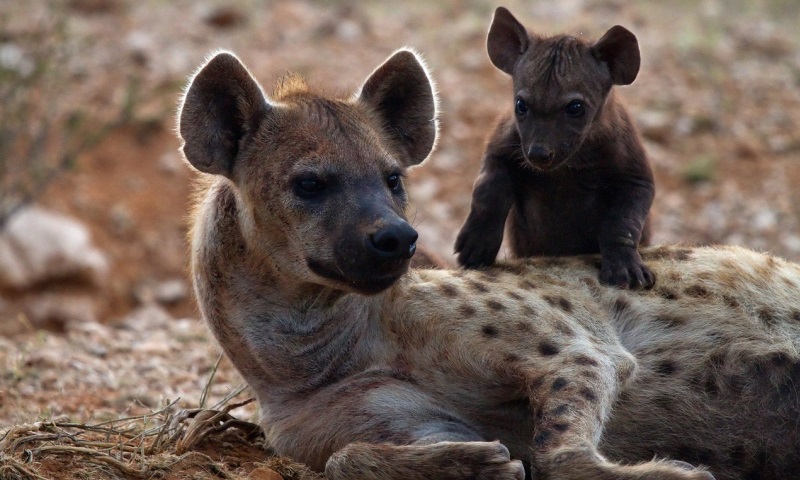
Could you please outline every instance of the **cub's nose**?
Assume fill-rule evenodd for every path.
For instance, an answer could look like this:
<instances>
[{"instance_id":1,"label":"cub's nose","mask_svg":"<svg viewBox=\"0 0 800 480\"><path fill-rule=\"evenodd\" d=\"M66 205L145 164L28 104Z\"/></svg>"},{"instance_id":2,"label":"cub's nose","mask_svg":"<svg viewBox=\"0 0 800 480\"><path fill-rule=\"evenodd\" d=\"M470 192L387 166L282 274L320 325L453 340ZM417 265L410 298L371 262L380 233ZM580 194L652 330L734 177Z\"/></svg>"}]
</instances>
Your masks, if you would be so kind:
<instances>
[{"instance_id":1,"label":"cub's nose","mask_svg":"<svg viewBox=\"0 0 800 480\"><path fill-rule=\"evenodd\" d=\"M369 236L368 244L371 249L381 257L388 260L397 259L410 259L415 253L418 234L407 222L388 224Z\"/></svg>"},{"instance_id":2,"label":"cub's nose","mask_svg":"<svg viewBox=\"0 0 800 480\"><path fill-rule=\"evenodd\" d=\"M546 162L552 159L553 155L552 151L544 147L536 145L532 145L528 150L527 155L528 160L534 162Z\"/></svg>"}]
</instances>

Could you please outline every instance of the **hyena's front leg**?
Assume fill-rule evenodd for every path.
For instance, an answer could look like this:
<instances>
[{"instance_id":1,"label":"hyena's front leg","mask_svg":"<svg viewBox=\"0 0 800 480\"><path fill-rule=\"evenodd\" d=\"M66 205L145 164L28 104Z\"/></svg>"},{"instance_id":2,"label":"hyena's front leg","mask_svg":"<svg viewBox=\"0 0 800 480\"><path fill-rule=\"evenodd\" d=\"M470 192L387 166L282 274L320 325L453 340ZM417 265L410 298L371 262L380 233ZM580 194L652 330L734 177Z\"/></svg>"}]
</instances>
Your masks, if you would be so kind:
<instances>
[{"instance_id":1,"label":"hyena's front leg","mask_svg":"<svg viewBox=\"0 0 800 480\"><path fill-rule=\"evenodd\" d=\"M620 389L630 376L635 364L631 356L623 352L616 356L599 354L592 356L576 352L572 363L564 363L564 358L534 369L527 375L531 399L534 411L534 428L532 460L534 471L542 478L554 480L713 480L713 475L682 462L652 461L637 465L621 465L607 461L599 452L597 448L605 421Z\"/></svg>"},{"instance_id":2,"label":"hyena's front leg","mask_svg":"<svg viewBox=\"0 0 800 480\"><path fill-rule=\"evenodd\" d=\"M426 480L430 479L453 480L469 479L486 480L525 480L525 473L522 463L518 460L511 460L508 449L498 442L457 442L443 441L430 444L399 445L381 444L355 443L349 445L334 454L329 460L325 469L326 477L331 480L357 479L364 480Z\"/></svg>"}]
</instances>

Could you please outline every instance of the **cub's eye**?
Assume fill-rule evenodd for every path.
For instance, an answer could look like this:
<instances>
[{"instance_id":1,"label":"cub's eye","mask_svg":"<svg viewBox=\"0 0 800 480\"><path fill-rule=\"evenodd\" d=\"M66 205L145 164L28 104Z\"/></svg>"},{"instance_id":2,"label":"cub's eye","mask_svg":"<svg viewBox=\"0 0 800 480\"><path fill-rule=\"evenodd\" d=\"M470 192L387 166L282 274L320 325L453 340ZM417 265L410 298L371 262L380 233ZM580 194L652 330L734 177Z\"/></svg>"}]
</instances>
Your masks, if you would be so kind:
<instances>
[{"instance_id":1,"label":"cub's eye","mask_svg":"<svg viewBox=\"0 0 800 480\"><path fill-rule=\"evenodd\" d=\"M399 192L401 189L400 174L391 174L386 179L388 187L395 193Z\"/></svg>"},{"instance_id":2,"label":"cub's eye","mask_svg":"<svg viewBox=\"0 0 800 480\"><path fill-rule=\"evenodd\" d=\"M515 111L518 116L522 116L526 114L528 111L528 106L524 99L518 97L516 100L515 105Z\"/></svg>"},{"instance_id":3,"label":"cub's eye","mask_svg":"<svg viewBox=\"0 0 800 480\"><path fill-rule=\"evenodd\" d=\"M574 118L578 118L584 116L586 112L585 111L585 107L584 103L578 100L573 100L567 105L565 109L565 113L570 117Z\"/></svg>"},{"instance_id":4,"label":"cub's eye","mask_svg":"<svg viewBox=\"0 0 800 480\"><path fill-rule=\"evenodd\" d=\"M325 191L326 185L320 179L306 177L298 179L295 183L295 191L298 196L306 199L315 197Z\"/></svg>"}]
</instances>

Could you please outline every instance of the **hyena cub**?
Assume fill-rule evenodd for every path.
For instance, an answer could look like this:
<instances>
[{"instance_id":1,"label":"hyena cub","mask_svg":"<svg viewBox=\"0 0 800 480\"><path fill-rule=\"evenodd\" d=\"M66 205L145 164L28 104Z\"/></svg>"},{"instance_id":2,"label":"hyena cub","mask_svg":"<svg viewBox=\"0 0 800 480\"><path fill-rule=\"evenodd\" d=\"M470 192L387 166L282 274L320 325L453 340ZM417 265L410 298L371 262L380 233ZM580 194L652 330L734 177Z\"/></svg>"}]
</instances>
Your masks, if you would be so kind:
<instances>
[{"instance_id":1,"label":"hyena cub","mask_svg":"<svg viewBox=\"0 0 800 480\"><path fill-rule=\"evenodd\" d=\"M544 38L530 34L504 7L497 10L488 35L488 53L493 64L513 78L514 113L500 120L488 143L480 175L475 182L471 210L457 238L455 247L460 265L470 268L493 264L500 248L509 211L508 229L511 252L515 257L601 253L600 281L624 288L650 288L654 282L654 275L641 259L636 247L649 241L649 211L654 195L653 176L640 139L622 104L615 97L611 85L626 85L634 81L639 70L640 56L636 37L622 26L615 26L594 44L566 35Z\"/></svg>"},{"instance_id":2,"label":"hyena cub","mask_svg":"<svg viewBox=\"0 0 800 480\"><path fill-rule=\"evenodd\" d=\"M800 462L800 267L777 259L738 248L650 248L641 252L661 280L653 290L623 290L603 287L596 280L596 256L516 261L479 270L408 270L418 235L407 222L404 172L427 158L436 140L436 103L426 71L412 52L403 49L374 71L354 97L341 99L319 95L295 77L283 81L268 99L243 65L230 53L216 55L195 75L184 99L178 125L186 159L203 174L204 194L195 211L191 249L193 282L200 309L216 339L257 395L268 440L276 451L323 471L329 480L521 480L526 476L551 480L695 480L798 479Z\"/></svg>"}]
</instances>

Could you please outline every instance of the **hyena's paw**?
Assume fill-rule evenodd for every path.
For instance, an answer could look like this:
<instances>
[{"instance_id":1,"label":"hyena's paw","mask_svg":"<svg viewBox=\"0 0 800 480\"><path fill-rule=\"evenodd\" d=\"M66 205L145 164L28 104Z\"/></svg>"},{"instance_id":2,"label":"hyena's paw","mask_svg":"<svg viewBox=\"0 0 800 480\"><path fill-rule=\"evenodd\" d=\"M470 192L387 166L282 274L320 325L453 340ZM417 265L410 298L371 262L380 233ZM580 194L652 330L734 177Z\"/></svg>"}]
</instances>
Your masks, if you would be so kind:
<instances>
[{"instance_id":1,"label":"hyena's paw","mask_svg":"<svg viewBox=\"0 0 800 480\"><path fill-rule=\"evenodd\" d=\"M603 458L592 448L581 448L577 449L565 449L555 452L548 456L550 460L539 460L539 473L551 480L580 480L592 478L601 478L607 480L715 480L714 475L703 469L697 468L686 462L671 460L652 461L636 465L622 465L609 462Z\"/></svg>"},{"instance_id":2,"label":"hyena's paw","mask_svg":"<svg viewBox=\"0 0 800 480\"><path fill-rule=\"evenodd\" d=\"M605 253L602 257L601 267L599 277L601 283L612 286L624 289L648 289L652 288L655 282L655 276L652 272L643 262L638 252L632 248L623 248L618 250Z\"/></svg>"},{"instance_id":3,"label":"hyena's paw","mask_svg":"<svg viewBox=\"0 0 800 480\"><path fill-rule=\"evenodd\" d=\"M445 441L426 445L398 445L355 443L347 446L332 455L326 465L325 474L329 480L347 480L351 479L368 480L461 480L465 479L488 480L525 480L525 470L520 460L511 460L508 449L498 442L449 442Z\"/></svg>"},{"instance_id":4,"label":"hyena's paw","mask_svg":"<svg viewBox=\"0 0 800 480\"><path fill-rule=\"evenodd\" d=\"M451 449L448 456L453 473L453 478L472 478L480 480L525 480L525 472L522 462L518 460L511 460L509 450L499 442L473 442L455 443L443 442L438 445L448 445Z\"/></svg>"}]
</instances>

